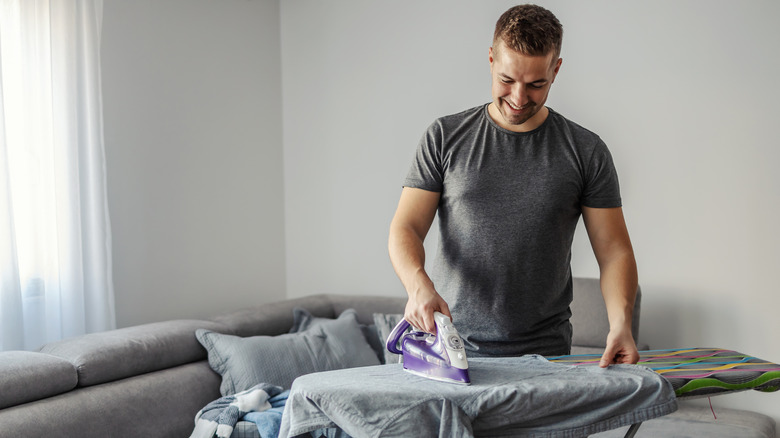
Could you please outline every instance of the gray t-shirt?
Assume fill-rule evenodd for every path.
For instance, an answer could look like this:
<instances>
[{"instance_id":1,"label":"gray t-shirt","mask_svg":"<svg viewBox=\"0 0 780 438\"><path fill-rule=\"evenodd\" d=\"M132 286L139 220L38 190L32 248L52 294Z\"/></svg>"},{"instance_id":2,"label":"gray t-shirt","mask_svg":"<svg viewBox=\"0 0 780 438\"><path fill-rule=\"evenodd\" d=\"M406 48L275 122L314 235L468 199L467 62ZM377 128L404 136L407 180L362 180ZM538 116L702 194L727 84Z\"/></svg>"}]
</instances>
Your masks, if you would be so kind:
<instances>
[{"instance_id":1,"label":"gray t-shirt","mask_svg":"<svg viewBox=\"0 0 780 438\"><path fill-rule=\"evenodd\" d=\"M431 276L437 290L448 303L456 326L471 356L500 356L530 354L555 355L568 353L571 345L570 304L572 300L571 245L582 207L609 208L621 206L618 178L608 149L599 137L550 109L548 118L535 130L521 134L500 128L488 115L487 104L435 120L422 138L412 165L403 185L442 193L438 209L440 238Z\"/></svg>"}]
</instances>

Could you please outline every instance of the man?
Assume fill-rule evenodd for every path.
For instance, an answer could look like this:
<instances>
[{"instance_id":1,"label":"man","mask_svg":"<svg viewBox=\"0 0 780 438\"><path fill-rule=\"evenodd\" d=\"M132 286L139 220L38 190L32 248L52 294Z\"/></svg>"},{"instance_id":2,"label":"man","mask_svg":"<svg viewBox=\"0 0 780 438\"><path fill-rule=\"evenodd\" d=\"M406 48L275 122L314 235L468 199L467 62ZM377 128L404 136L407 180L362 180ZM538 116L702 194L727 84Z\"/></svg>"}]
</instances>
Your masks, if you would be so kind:
<instances>
[{"instance_id":1,"label":"man","mask_svg":"<svg viewBox=\"0 0 780 438\"><path fill-rule=\"evenodd\" d=\"M414 326L434 333L433 311L451 315L471 356L500 356L530 354L556 355L569 354L571 343L570 304L572 300L571 246L576 225L581 214L600 269L601 286L608 312L610 328L600 366L605 367L612 363L637 363L638 353L630 330L637 283L636 263L622 212L617 176L609 150L597 135L568 120L544 105L561 65L562 26L550 11L534 5L522 5L510 9L498 19L489 58L492 78L491 103L435 120L423 136L404 186L389 232L390 259L409 296L404 317ZM426 271L423 241L438 211L440 231L437 259L431 277Z\"/></svg>"}]
</instances>

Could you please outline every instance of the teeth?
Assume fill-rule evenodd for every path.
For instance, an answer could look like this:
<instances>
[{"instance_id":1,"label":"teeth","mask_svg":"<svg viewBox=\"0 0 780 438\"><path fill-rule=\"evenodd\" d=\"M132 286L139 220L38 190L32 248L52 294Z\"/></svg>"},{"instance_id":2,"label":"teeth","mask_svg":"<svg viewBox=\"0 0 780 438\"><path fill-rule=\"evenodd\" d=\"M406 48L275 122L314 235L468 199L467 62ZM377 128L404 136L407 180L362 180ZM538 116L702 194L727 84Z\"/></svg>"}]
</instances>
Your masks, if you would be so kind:
<instances>
[{"instance_id":1,"label":"teeth","mask_svg":"<svg viewBox=\"0 0 780 438\"><path fill-rule=\"evenodd\" d=\"M507 102L511 108L515 109L516 110L521 110L522 108L523 107L518 107L512 104L511 102L507 101Z\"/></svg>"}]
</instances>

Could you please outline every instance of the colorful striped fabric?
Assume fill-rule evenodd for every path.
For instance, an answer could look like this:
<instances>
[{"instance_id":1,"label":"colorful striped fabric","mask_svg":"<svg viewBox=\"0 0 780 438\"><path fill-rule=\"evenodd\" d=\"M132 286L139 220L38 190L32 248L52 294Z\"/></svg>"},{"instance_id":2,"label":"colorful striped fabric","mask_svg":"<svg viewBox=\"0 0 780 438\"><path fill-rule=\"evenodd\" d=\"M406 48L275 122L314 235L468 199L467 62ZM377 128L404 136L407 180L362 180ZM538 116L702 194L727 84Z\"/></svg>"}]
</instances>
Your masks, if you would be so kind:
<instances>
[{"instance_id":1,"label":"colorful striped fabric","mask_svg":"<svg viewBox=\"0 0 780 438\"><path fill-rule=\"evenodd\" d=\"M708 396L751 389L766 392L780 391L780 365L734 351L714 348L687 348L683 349L651 350L641 351L638 364L649 367L670 381L678 397ZM548 357L549 361L574 365L598 365L601 355L589 354Z\"/></svg>"}]
</instances>

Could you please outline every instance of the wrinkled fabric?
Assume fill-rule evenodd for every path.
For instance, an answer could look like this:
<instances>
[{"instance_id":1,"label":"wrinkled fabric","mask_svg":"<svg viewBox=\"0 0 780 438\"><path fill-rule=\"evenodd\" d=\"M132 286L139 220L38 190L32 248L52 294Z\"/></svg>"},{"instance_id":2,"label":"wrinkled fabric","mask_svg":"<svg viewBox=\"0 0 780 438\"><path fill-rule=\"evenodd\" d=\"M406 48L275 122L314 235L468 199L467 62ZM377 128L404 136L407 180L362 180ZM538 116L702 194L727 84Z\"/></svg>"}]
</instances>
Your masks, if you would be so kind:
<instances>
[{"instance_id":1,"label":"wrinkled fabric","mask_svg":"<svg viewBox=\"0 0 780 438\"><path fill-rule=\"evenodd\" d=\"M404 372L401 363L316 373L300 377L294 382L286 405L279 437L293 437L321 428L338 427L353 437L387 437L410 436L443 437L502 436L545 438L575 438L644 421L674 412L678 408L674 392L669 382L648 368L634 365L614 365L607 368L581 367L551 363L541 356L531 355L511 358L475 358L469 360L469 372L472 384L468 386L435 381Z\"/></svg>"}]
</instances>

